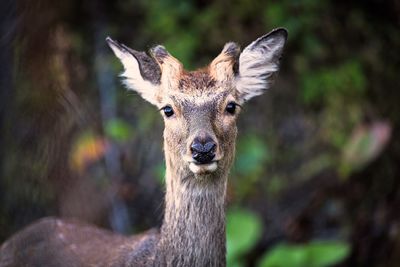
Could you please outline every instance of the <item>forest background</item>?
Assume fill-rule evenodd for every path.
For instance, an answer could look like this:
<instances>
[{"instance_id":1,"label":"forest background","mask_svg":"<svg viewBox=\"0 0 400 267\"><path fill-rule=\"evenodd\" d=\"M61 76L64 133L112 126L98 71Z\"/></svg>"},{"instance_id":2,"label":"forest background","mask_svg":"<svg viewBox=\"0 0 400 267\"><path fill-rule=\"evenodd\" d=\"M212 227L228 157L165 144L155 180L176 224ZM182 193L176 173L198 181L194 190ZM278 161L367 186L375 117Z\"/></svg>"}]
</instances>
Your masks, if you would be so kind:
<instances>
[{"instance_id":1,"label":"forest background","mask_svg":"<svg viewBox=\"0 0 400 267\"><path fill-rule=\"evenodd\" d=\"M231 174L228 189L228 266L286 267L361 266L397 266L400 259L400 156L399 122L400 118L400 2L395 0L332 1L326 0L287 0L277 1L229 0L99 1L2 0L0 13L0 243L27 224L46 216L72 217L126 234L133 234L160 224L163 216L164 166L162 148L162 119L156 110L133 93L126 90L117 77L123 68L104 42L108 35L138 50L146 50L156 44L162 44L189 69L204 66L220 52L225 42L234 41L244 46L276 27L286 27L290 34L282 61L280 74L273 87L262 96L248 102L240 118L236 162Z\"/></svg>"}]
</instances>

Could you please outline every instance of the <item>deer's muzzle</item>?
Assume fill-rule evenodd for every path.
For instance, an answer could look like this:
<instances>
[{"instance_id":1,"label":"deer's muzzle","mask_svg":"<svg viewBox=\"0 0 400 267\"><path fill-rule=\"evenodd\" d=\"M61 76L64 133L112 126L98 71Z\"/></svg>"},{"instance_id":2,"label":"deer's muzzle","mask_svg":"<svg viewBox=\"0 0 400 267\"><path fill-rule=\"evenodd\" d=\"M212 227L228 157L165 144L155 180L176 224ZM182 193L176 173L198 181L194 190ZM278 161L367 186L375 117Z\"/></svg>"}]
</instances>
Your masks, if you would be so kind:
<instances>
[{"instance_id":1,"label":"deer's muzzle","mask_svg":"<svg viewBox=\"0 0 400 267\"><path fill-rule=\"evenodd\" d=\"M203 139L198 138L196 137L193 141L190 147L192 153L192 157L195 161L195 163L202 164L207 164L211 163L215 156L216 147L217 147L216 143L211 137L207 137Z\"/></svg>"}]
</instances>

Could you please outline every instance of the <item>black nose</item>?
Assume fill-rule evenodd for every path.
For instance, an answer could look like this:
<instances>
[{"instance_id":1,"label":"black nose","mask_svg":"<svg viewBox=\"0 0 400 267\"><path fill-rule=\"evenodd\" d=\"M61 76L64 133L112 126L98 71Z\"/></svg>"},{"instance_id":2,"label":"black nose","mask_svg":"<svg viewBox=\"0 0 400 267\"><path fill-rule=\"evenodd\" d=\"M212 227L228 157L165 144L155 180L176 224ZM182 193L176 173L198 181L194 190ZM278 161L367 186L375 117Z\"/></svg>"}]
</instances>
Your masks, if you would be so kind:
<instances>
[{"instance_id":1,"label":"black nose","mask_svg":"<svg viewBox=\"0 0 400 267\"><path fill-rule=\"evenodd\" d=\"M216 144L211 137L207 137L203 139L197 138L196 137L191 145L192 158L198 163L201 164L207 164L211 162L215 156Z\"/></svg>"}]
</instances>

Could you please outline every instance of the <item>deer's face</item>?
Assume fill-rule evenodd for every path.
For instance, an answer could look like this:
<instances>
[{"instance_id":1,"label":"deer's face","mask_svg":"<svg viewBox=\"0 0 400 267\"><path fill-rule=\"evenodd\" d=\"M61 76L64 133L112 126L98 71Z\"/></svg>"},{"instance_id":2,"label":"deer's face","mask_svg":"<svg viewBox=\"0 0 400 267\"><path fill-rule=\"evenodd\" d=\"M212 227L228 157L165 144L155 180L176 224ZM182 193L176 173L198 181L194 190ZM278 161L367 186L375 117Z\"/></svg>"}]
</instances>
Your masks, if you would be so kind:
<instances>
[{"instance_id":1,"label":"deer's face","mask_svg":"<svg viewBox=\"0 0 400 267\"><path fill-rule=\"evenodd\" d=\"M108 43L125 67L125 83L128 87L140 93L144 99L157 106L164 118L165 125L164 134L164 146L167 162L171 165L186 171L199 175L209 174L221 169L225 170L230 167L234 157L235 143L237 133L236 120L243 103L254 96L261 94L269 86L273 73L277 72L280 57L287 35L286 30L278 29L258 39L252 43L241 53L239 47L233 43L227 43L220 55L213 60L207 67L197 71L189 72L184 70L181 63L170 55L163 46L157 46L150 51L150 55L133 50L108 38Z\"/></svg>"},{"instance_id":2,"label":"deer's face","mask_svg":"<svg viewBox=\"0 0 400 267\"><path fill-rule=\"evenodd\" d=\"M164 118L165 124L164 136L165 146L165 150L170 153L171 160L189 168L189 170L196 174L204 174L216 171L219 168L224 168L230 165L234 154L235 142L237 130L236 127L236 121L240 108L239 101L232 86L231 82L222 82L216 81L206 70L182 74L179 78L178 91L173 91L163 97L160 110Z\"/></svg>"}]
</instances>

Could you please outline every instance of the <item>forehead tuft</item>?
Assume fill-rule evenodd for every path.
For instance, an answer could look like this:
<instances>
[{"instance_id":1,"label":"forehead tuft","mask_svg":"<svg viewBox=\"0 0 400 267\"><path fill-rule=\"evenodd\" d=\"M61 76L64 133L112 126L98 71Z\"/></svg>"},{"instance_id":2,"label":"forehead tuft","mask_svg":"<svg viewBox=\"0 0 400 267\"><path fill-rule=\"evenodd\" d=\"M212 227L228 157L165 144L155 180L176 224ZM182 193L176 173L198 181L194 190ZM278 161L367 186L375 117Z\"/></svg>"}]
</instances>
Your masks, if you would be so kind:
<instances>
[{"instance_id":1,"label":"forehead tuft","mask_svg":"<svg viewBox=\"0 0 400 267\"><path fill-rule=\"evenodd\" d=\"M197 70L199 71L194 71L182 73L182 74L179 81L179 91L185 93L199 93L211 90L215 87L216 83L215 79L213 79L207 71L201 70Z\"/></svg>"}]
</instances>

